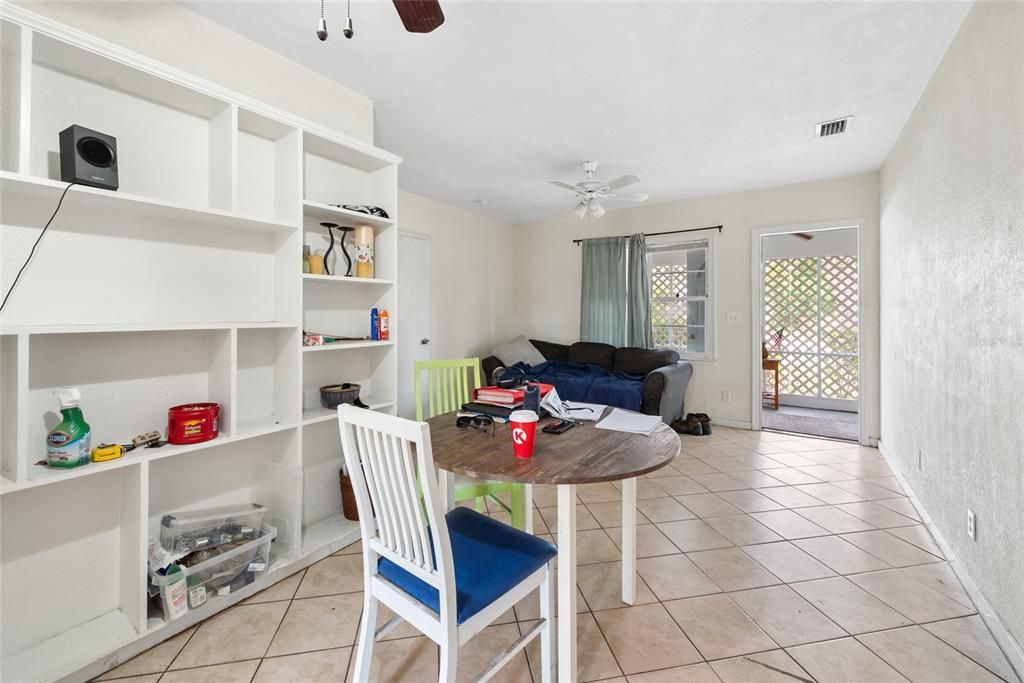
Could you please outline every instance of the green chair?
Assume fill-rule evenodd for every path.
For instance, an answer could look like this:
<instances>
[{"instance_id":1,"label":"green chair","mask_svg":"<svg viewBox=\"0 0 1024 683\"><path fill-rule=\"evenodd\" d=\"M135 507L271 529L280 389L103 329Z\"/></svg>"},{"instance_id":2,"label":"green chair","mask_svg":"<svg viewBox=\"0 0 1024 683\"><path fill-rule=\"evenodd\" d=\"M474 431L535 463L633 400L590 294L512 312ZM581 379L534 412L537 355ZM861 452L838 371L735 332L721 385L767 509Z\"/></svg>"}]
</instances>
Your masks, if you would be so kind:
<instances>
[{"instance_id":1,"label":"green chair","mask_svg":"<svg viewBox=\"0 0 1024 683\"><path fill-rule=\"evenodd\" d=\"M415 372L414 385L417 421L422 421L441 414L458 411L463 404L471 401L474 388L481 387L481 373L479 358L416 361L414 367ZM468 478L456 477L454 501L476 500L476 510L482 511L484 498L488 497L511 514L512 526L521 529L526 529L526 498L524 485L501 482L479 482ZM511 493L511 506L505 504L497 495L506 492ZM425 374L426 382L422 382Z\"/></svg>"}]
</instances>

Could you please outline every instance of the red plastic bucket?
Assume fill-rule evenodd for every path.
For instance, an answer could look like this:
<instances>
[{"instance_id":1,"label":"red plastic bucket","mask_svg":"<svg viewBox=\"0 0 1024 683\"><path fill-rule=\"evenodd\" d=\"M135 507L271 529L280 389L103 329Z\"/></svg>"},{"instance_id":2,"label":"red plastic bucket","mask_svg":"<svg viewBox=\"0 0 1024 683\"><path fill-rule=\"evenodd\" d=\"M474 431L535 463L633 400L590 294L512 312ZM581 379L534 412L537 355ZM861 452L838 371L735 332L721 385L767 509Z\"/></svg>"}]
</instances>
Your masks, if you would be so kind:
<instances>
[{"instance_id":1,"label":"red plastic bucket","mask_svg":"<svg viewBox=\"0 0 1024 683\"><path fill-rule=\"evenodd\" d=\"M172 407L168 411L168 442L172 444L188 444L197 443L213 439L218 436L219 410L219 403L191 403Z\"/></svg>"}]
</instances>

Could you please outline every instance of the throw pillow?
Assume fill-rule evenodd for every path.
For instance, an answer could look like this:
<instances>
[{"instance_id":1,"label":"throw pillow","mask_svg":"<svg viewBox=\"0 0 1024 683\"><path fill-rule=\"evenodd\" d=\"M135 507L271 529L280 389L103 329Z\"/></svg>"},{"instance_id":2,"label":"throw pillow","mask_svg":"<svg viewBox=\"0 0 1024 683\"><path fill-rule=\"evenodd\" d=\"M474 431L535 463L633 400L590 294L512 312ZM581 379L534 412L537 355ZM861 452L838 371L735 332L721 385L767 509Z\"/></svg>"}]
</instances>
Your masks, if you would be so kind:
<instances>
[{"instance_id":1,"label":"throw pillow","mask_svg":"<svg viewBox=\"0 0 1024 683\"><path fill-rule=\"evenodd\" d=\"M533 366L543 364L546 359L530 342L525 336L520 336L495 348L492 354L500 360L504 366L508 367L520 362Z\"/></svg>"},{"instance_id":2,"label":"throw pillow","mask_svg":"<svg viewBox=\"0 0 1024 683\"><path fill-rule=\"evenodd\" d=\"M567 361L575 363L596 365L610 371L613 367L615 347L607 344L591 342L577 342L571 345L567 357Z\"/></svg>"},{"instance_id":3,"label":"throw pillow","mask_svg":"<svg viewBox=\"0 0 1024 683\"><path fill-rule=\"evenodd\" d=\"M669 349L647 349L632 347L622 347L615 351L613 369L628 374L645 376L654 370L663 366L672 364L679 360L679 355L676 351Z\"/></svg>"}]
</instances>

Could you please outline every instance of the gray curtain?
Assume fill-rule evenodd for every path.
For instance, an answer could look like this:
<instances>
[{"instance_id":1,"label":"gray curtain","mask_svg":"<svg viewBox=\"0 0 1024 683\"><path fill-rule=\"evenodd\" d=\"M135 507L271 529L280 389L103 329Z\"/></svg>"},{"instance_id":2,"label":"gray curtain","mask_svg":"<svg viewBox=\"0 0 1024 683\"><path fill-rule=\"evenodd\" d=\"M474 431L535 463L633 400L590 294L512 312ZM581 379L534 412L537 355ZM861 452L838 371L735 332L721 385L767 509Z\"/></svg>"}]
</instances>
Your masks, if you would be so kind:
<instances>
[{"instance_id":1,"label":"gray curtain","mask_svg":"<svg viewBox=\"0 0 1024 683\"><path fill-rule=\"evenodd\" d=\"M627 280L627 330L626 341L630 347L653 348L653 339L650 310L650 279L647 261L647 251L644 233L637 233L629 237L628 247Z\"/></svg>"},{"instance_id":2,"label":"gray curtain","mask_svg":"<svg viewBox=\"0 0 1024 683\"><path fill-rule=\"evenodd\" d=\"M619 237L584 240L583 244L582 266L581 319L580 340L607 343L618 347L626 344L627 285L626 280L626 238Z\"/></svg>"}]
</instances>

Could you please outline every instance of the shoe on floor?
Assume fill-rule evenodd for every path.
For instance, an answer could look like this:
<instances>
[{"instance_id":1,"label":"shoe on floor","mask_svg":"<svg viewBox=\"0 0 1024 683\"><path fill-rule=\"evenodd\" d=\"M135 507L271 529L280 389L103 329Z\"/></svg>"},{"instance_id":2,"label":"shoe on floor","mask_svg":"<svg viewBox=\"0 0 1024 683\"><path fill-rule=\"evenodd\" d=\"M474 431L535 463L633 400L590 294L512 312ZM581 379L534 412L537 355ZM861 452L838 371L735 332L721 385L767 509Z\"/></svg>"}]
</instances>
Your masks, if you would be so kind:
<instances>
[{"instance_id":1,"label":"shoe on floor","mask_svg":"<svg viewBox=\"0 0 1024 683\"><path fill-rule=\"evenodd\" d=\"M698 413L694 415L700 422L702 431L702 435L708 435L712 434L711 418L707 414L703 413Z\"/></svg>"},{"instance_id":2,"label":"shoe on floor","mask_svg":"<svg viewBox=\"0 0 1024 683\"><path fill-rule=\"evenodd\" d=\"M677 433L692 435L702 435L702 428L700 420L695 417L694 414L688 414L685 420L677 420L670 425Z\"/></svg>"}]
</instances>

